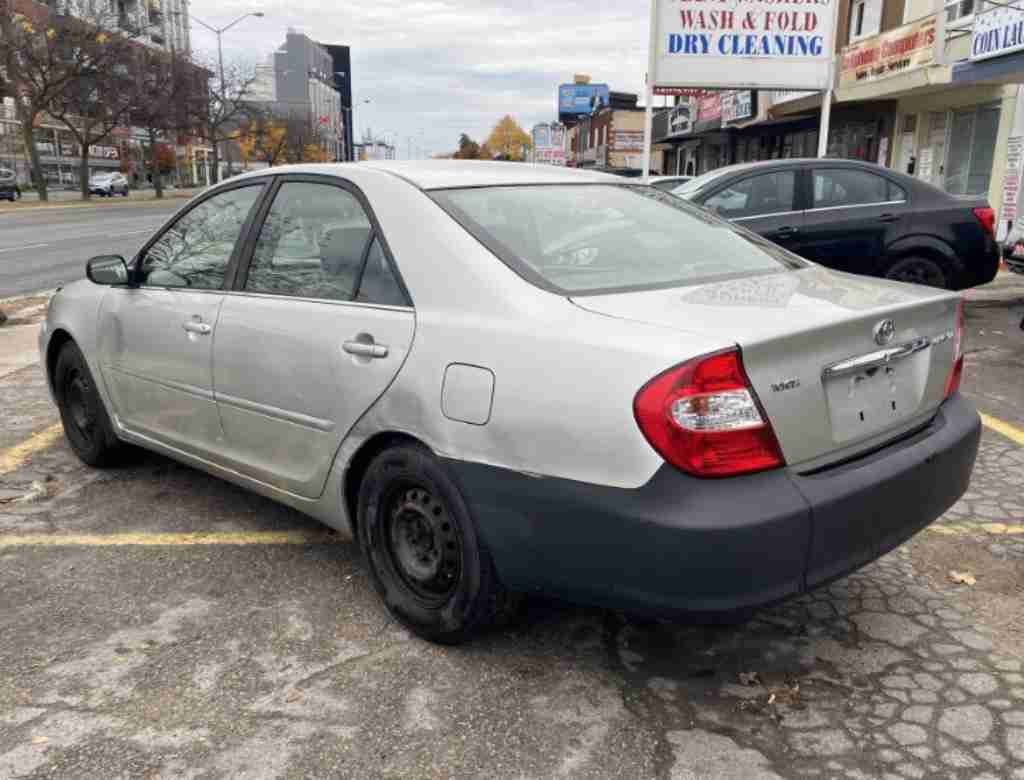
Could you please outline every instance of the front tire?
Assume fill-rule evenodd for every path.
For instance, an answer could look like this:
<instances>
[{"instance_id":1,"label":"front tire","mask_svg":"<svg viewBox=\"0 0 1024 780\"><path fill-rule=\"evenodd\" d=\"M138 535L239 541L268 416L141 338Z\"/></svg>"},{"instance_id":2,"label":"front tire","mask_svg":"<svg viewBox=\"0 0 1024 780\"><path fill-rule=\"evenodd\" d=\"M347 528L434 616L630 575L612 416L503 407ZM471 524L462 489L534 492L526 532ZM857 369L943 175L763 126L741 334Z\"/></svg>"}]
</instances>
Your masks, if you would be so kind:
<instances>
[{"instance_id":1,"label":"front tire","mask_svg":"<svg viewBox=\"0 0 1024 780\"><path fill-rule=\"evenodd\" d=\"M505 609L509 600L496 575L495 569L460 492L431 453L418 445L402 445L385 450L372 461L360 486L357 521L360 544L375 586L392 615L417 635L429 641L449 645L461 643L487 629Z\"/></svg>"},{"instance_id":2,"label":"front tire","mask_svg":"<svg viewBox=\"0 0 1024 780\"><path fill-rule=\"evenodd\" d=\"M57 359L53 378L56 398L67 440L75 454L86 464L95 467L104 467L114 463L124 446L116 437L111 423L82 353L72 341L62 347Z\"/></svg>"}]
</instances>

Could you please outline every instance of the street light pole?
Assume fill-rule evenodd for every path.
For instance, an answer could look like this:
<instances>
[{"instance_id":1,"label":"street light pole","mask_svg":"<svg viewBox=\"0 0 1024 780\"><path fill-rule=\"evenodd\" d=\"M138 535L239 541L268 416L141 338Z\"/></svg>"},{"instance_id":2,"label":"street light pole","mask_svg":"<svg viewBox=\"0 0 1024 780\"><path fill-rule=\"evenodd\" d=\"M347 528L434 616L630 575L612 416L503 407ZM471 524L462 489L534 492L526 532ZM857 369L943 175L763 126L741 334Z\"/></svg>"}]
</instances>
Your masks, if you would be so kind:
<instances>
[{"instance_id":1,"label":"street light pole","mask_svg":"<svg viewBox=\"0 0 1024 780\"><path fill-rule=\"evenodd\" d=\"M226 89L226 82L224 70L222 43L222 34L242 21L249 17L262 18L266 15L261 11L247 13L239 17L226 26L219 28L214 27L204 22L191 14L189 18L216 35L218 48L218 68L219 72L221 101L225 101ZM229 168L230 173L230 160L228 160Z\"/></svg>"}]
</instances>

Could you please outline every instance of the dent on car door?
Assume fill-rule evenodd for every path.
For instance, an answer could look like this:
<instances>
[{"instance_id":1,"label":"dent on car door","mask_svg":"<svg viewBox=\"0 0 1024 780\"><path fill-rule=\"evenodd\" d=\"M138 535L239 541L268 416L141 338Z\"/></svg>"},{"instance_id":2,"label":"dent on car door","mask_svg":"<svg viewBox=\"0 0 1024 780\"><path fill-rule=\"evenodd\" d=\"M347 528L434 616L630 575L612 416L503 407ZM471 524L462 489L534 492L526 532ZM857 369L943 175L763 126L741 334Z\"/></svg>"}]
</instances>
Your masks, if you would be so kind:
<instances>
[{"instance_id":1,"label":"dent on car door","mask_svg":"<svg viewBox=\"0 0 1024 780\"><path fill-rule=\"evenodd\" d=\"M704 201L704 206L729 219L789 249L793 249L799 238L803 222L803 215L797 208L797 170L789 169L762 173L732 182L716 192Z\"/></svg>"},{"instance_id":2,"label":"dent on car door","mask_svg":"<svg viewBox=\"0 0 1024 780\"><path fill-rule=\"evenodd\" d=\"M283 180L254 241L250 261L222 306L214 357L214 385L226 439L225 458L233 468L276 487L306 497L320 496L336 452L349 429L390 384L403 362L412 341L415 324L414 314L377 225L355 191L330 182L307 180Z\"/></svg>"},{"instance_id":3,"label":"dent on car door","mask_svg":"<svg viewBox=\"0 0 1024 780\"><path fill-rule=\"evenodd\" d=\"M835 269L857 273L876 273L885 254L885 248L893 238L906 231L909 211L906 192L887 178L871 172L854 168L823 168L814 168L812 173L809 209L806 213L800 253L809 259Z\"/></svg>"},{"instance_id":4,"label":"dent on car door","mask_svg":"<svg viewBox=\"0 0 1024 780\"><path fill-rule=\"evenodd\" d=\"M213 394L212 375L212 349L225 280L241 233L263 188L258 184L233 189L213 195L182 215L140 254L136 267L137 287L114 287L107 291L101 309L99 326L101 370L119 422L128 430L197 454L208 454L222 436Z\"/></svg>"}]
</instances>

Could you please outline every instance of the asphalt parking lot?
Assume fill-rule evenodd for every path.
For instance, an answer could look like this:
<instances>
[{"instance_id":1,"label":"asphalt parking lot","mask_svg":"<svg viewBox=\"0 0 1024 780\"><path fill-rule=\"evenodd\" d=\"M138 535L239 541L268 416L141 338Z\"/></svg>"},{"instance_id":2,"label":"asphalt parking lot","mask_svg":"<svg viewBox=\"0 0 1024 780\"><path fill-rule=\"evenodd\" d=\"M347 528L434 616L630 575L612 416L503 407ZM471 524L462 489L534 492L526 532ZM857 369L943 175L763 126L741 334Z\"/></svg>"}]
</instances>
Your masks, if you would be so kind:
<instances>
[{"instance_id":1,"label":"asphalt parking lot","mask_svg":"<svg viewBox=\"0 0 1024 780\"><path fill-rule=\"evenodd\" d=\"M373 590L356 548L303 516L161 457L142 453L123 468L98 473L80 464L63 442L38 364L0 368L0 778L288 778L325 777L616 778L1024 778L1024 330L1024 278L1002 274L993 286L970 293L965 392L986 416L981 452L970 492L937 523L878 562L818 592L761 613L739 626L704 626L647 621L613 612L531 600L521 620L466 647L440 648L416 640L388 617ZM8 325L0 329L0 353L15 343Z\"/></svg>"}]
</instances>

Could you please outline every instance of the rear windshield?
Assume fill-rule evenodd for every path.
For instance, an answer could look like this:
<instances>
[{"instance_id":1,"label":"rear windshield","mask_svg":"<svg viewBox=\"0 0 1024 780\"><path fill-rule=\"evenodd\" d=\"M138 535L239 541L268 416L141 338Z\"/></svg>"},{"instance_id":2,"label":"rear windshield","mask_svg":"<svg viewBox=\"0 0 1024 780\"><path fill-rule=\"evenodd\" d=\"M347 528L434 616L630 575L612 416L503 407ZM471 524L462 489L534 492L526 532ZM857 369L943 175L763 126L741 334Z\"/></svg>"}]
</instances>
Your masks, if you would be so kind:
<instances>
[{"instance_id":1,"label":"rear windshield","mask_svg":"<svg viewBox=\"0 0 1024 780\"><path fill-rule=\"evenodd\" d=\"M600 293L690 285L729 278L756 275L803 267L805 262L759 236L734 226L674 196L646 186L599 184L595 185L541 185L435 190L429 195L457 221L517 273L538 286L563 294Z\"/></svg>"}]
</instances>

